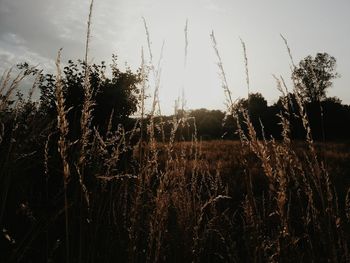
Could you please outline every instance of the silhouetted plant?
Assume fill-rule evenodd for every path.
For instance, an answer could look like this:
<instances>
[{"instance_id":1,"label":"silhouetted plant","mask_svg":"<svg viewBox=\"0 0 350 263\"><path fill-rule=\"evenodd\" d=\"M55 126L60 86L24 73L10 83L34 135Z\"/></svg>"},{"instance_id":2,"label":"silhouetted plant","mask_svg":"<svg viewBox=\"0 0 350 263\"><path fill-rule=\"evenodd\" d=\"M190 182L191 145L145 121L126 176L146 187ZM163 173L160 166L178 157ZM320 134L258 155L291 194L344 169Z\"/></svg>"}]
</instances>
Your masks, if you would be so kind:
<instances>
[{"instance_id":1,"label":"silhouetted plant","mask_svg":"<svg viewBox=\"0 0 350 263\"><path fill-rule=\"evenodd\" d=\"M124 73L117 66L117 57L113 56L111 67L111 72L106 72L107 67L103 61L100 65L94 64L89 67L89 79L92 90L94 104L92 114L92 127L97 127L101 134L105 134L110 123L112 130L116 129L118 124L127 122L129 116L137 111L139 100L139 89L137 85L141 80L139 72L135 74L128 67ZM74 62L69 60L67 65L64 69L64 74L63 78L66 107L69 109L68 114L68 118L70 126L70 133L73 138L77 137L79 132L81 115L84 97L84 91L85 65L82 61ZM46 74L40 85L41 96L40 101L42 110L53 116L56 114L55 97L56 77L51 74Z\"/></svg>"},{"instance_id":2,"label":"silhouetted plant","mask_svg":"<svg viewBox=\"0 0 350 263\"><path fill-rule=\"evenodd\" d=\"M293 77L298 81L297 86L305 100L309 102L317 102L325 99L327 89L332 86L332 80L340 76L336 71L336 59L327 53L317 53L315 57L309 56L300 61L299 65L293 71Z\"/></svg>"}]
</instances>

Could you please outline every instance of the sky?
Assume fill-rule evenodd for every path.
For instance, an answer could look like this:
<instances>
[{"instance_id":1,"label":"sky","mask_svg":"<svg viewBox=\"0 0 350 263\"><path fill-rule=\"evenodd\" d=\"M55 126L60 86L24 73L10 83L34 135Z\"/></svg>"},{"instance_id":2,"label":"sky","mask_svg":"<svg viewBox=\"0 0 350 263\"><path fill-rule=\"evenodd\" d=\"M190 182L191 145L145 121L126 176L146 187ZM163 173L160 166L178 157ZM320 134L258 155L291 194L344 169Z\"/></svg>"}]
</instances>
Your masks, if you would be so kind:
<instances>
[{"instance_id":1,"label":"sky","mask_svg":"<svg viewBox=\"0 0 350 263\"><path fill-rule=\"evenodd\" d=\"M290 59L280 34L287 38L295 63L309 55L315 56L319 52L326 52L337 58L337 72L341 75L329 90L328 96L338 96L345 104L350 104L350 48L350 0L245 0L101 0L95 0L92 18L90 49L89 53L90 61L96 63L103 61L110 62L112 54L117 54L120 68L125 68L126 64L135 70L141 65L141 48L145 51L146 59L149 60L146 35L142 17L146 19L151 41L151 46L155 63L159 59L163 42L162 71L159 95L162 113L171 114L174 107L174 101L184 92L187 109L205 108L225 110L225 99L215 55L209 33L214 32L230 89L234 99L246 97L247 92L243 50L240 38L245 42L247 53L251 92L261 92L270 104L276 102L279 95L273 75L282 76L286 79L290 78ZM26 61L43 69L47 72L54 72L57 52L62 47L62 62L84 57L86 28L89 5L89 0L0 0L0 73L18 63ZM185 39L184 28L188 19L188 35L187 61L185 66ZM149 95L153 94L153 85L146 91ZM291 82L287 81L288 87L292 89Z\"/></svg>"}]
</instances>

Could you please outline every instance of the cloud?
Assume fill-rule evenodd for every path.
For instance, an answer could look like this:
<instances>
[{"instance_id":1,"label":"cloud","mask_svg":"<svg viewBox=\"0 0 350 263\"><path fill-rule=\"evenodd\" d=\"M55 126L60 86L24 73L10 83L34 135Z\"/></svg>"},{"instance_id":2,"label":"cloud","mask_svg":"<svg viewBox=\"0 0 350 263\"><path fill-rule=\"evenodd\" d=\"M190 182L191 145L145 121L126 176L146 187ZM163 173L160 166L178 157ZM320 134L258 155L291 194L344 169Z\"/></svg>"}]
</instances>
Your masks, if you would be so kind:
<instances>
[{"instance_id":1,"label":"cloud","mask_svg":"<svg viewBox=\"0 0 350 263\"><path fill-rule=\"evenodd\" d=\"M2 0L0 8L0 44L1 68L21 62L25 61L47 65L55 58L58 49L62 47L65 48L65 55L68 57L81 57L83 52L80 52L84 46L85 23L80 19L85 12L84 17L88 17L82 1L43 1L35 0L29 1L7 0Z\"/></svg>"},{"instance_id":2,"label":"cloud","mask_svg":"<svg viewBox=\"0 0 350 263\"><path fill-rule=\"evenodd\" d=\"M11 0L2 0L0 3L0 55L2 59L0 67L2 69L7 66L15 64L23 61L34 61L38 63L46 63L55 59L58 49L63 48L62 57L62 62L71 59L83 58L84 54L89 6L89 1L83 0L69 1L71 0L62 0L58 1L50 0L33 0L29 1ZM121 3L116 4L114 1L107 0L102 2L96 1L94 6L91 29L91 45L90 54L92 58L103 59L110 58L112 53L117 52L116 47L128 47L124 37L134 33L134 29L135 24L130 22L139 14L134 5L128 5ZM141 26L141 15L139 18Z\"/></svg>"}]
</instances>

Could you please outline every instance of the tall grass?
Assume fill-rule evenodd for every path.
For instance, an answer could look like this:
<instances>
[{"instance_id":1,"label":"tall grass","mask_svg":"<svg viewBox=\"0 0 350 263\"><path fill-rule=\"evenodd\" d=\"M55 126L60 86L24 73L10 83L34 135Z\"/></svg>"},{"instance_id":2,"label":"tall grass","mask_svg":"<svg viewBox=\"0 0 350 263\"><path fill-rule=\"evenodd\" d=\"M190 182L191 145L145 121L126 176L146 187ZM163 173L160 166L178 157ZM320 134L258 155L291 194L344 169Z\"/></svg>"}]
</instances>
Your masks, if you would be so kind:
<instances>
[{"instance_id":1,"label":"tall grass","mask_svg":"<svg viewBox=\"0 0 350 263\"><path fill-rule=\"evenodd\" d=\"M0 124L7 125L1 135L1 227L7 252L3 254L4 261L15 262L41 261L52 262L166 262L349 262L349 189L343 193L334 186L334 174L330 174L314 143L303 100L298 89L301 80L292 78L297 105L292 106L284 79L276 77L277 89L281 92L283 109L278 115L282 129L282 141L270 138L259 139L248 112L235 103L229 87L214 32L210 34L226 98L227 113L236 120L240 142L202 142L198 139L195 120L184 114L184 108L169 121L171 132L164 132L164 119L156 117L160 107L158 98L161 76L161 61L155 67L149 30L144 19L150 62L146 62L143 50L141 56L140 118L130 130L122 126L112 127L112 112L106 134L101 134L98 127L92 127L93 110L95 105L93 87L90 80L88 57L91 19L93 4L92 0L88 21L85 58L84 97L80 122L80 134L77 141L69 141L70 124L67 120L68 113L61 69L60 50L57 57L55 97L57 113L57 121L53 130L40 126L39 134L33 135L38 121L35 117L28 119L23 105L17 104L13 113L16 117L7 122L5 111L11 112L10 97L25 76L33 70L22 72L11 80L11 69L4 75L1 84ZM21 189L24 175L37 153L44 157L41 164L42 171L34 179L44 182L38 186L28 185L30 193L43 186L44 197L25 196L20 201L8 200L8 192L16 200L15 189ZM289 118L292 114L299 116L306 132L305 142L294 142L291 137L291 126ZM151 109L147 119L145 106L146 90L150 85L148 75L153 77L153 93ZM250 91L247 50L242 40L248 95ZM25 146L29 135L40 143L31 155ZM21 232L11 218L24 217L27 228ZM184 67L187 59L188 26L186 21L185 36ZM185 141L181 134L187 130L192 141ZM293 64L292 55L286 39L282 36ZM64 184L57 183L58 174ZM16 167L21 163L28 166L23 168ZM39 105L34 105L33 111L38 110ZM18 129L27 125L24 131ZM46 252L39 251L45 246ZM57 189L53 194L50 189Z\"/></svg>"}]
</instances>

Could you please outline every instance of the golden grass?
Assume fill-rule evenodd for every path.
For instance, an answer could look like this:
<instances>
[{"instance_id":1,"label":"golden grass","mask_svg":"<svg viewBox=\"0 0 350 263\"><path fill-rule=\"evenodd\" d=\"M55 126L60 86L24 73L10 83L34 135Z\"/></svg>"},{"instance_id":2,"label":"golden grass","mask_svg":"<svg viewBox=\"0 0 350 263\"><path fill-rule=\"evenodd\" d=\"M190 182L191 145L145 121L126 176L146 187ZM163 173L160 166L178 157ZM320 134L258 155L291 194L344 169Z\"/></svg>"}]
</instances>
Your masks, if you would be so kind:
<instances>
[{"instance_id":1,"label":"golden grass","mask_svg":"<svg viewBox=\"0 0 350 263\"><path fill-rule=\"evenodd\" d=\"M54 150L59 152L61 167L54 167L63 177L64 203L55 211L56 217L65 211L65 249L59 250L62 255L49 257L48 252L45 260L62 258L67 262L89 262L118 260L128 262L191 262L214 261L227 262L349 262L350 258L348 250L349 235L346 231L349 227L350 202L348 186L338 187L341 182L339 167L349 160L350 156L344 145L324 144L314 144L303 101L298 90L299 80L294 78L294 92L300 112L296 112L302 120L307 135L305 142L295 142L290 138L289 99L283 78L276 78L277 87L285 97L282 102L285 112L278 115L283 129L281 141L265 138L259 140L250 118L249 112L235 105L227 81L217 42L212 31L211 38L221 77L223 90L226 96L227 112L236 119L240 141L198 141L195 128L190 141L176 140L180 128L190 123L195 126L195 120L176 114L170 122L171 130L169 138L165 138L163 118L156 122L156 112L160 113L158 93L161 73L161 63L154 67L149 30L144 19L150 62L148 66L141 51L141 120L136 122L132 130L127 130L121 125L108 128L107 134L100 134L96 127L91 127L94 99L89 76L88 51L93 0L91 1L86 42L84 92L83 108L80 123L81 134L76 143L68 141L69 126L60 63L60 50L56 62L57 73L56 77L57 139L52 133L45 136L43 169L47 184L55 170L49 168L53 161L50 157L50 141L56 138ZM1 100L0 111L7 105L9 98L26 74L20 73L9 85L11 70L5 74L1 84L1 91L6 91ZM154 89L149 121L145 127L145 94L148 73L153 75ZM19 258L25 258L26 249L32 245L35 234L28 241L26 237L15 251ZM249 77L246 47L242 40L246 70L246 81L249 95ZM56 227L51 221L42 219L44 223L39 222L38 230ZM185 63L187 58L187 41L188 25L186 21L185 34ZM292 61L291 53L286 39L282 37ZM47 233L46 246L50 247L49 237ZM241 123L246 124L247 130L242 130ZM2 204L2 217L6 205ZM134 137L139 139L137 143L133 143ZM162 135L158 139L156 132Z\"/></svg>"}]
</instances>

